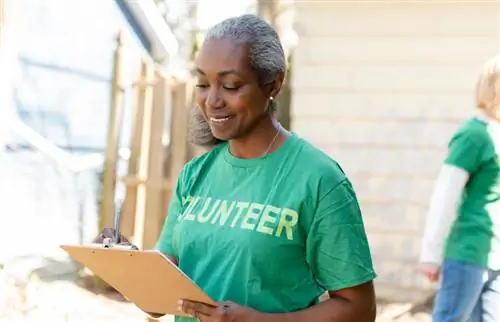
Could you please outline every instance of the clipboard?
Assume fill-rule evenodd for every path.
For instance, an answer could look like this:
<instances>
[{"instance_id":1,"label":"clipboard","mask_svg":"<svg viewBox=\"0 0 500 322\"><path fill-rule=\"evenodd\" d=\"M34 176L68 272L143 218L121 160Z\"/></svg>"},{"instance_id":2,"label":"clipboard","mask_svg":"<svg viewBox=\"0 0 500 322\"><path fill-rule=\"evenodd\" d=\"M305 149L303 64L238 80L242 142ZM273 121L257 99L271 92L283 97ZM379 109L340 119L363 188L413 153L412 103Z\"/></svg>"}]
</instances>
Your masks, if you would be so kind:
<instances>
[{"instance_id":1,"label":"clipboard","mask_svg":"<svg viewBox=\"0 0 500 322\"><path fill-rule=\"evenodd\" d=\"M90 270L126 297L145 313L153 317L165 315L187 316L178 310L178 300L185 299L215 305L214 301L203 292L198 286L161 252L154 250L134 250L129 247L118 246L106 248L101 244L84 246L68 245L60 245L72 258Z\"/></svg>"}]
</instances>

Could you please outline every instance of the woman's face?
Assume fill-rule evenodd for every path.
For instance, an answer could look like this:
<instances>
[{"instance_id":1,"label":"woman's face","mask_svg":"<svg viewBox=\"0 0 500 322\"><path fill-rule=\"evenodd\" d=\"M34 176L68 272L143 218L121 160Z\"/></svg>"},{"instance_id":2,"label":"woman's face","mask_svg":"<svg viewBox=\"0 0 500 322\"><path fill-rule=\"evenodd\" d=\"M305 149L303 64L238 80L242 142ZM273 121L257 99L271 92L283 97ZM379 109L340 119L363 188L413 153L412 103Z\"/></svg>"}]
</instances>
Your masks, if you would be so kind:
<instances>
[{"instance_id":1,"label":"woman's face","mask_svg":"<svg viewBox=\"0 0 500 322\"><path fill-rule=\"evenodd\" d=\"M247 47L240 45L236 45L230 41L222 39L209 41L201 48L196 61L197 84L196 95L197 104L208 123L214 136L221 140L228 140L244 136L268 114L267 110L268 100L271 94L271 89L265 90L260 86L257 75L250 67Z\"/></svg>"}]
</instances>

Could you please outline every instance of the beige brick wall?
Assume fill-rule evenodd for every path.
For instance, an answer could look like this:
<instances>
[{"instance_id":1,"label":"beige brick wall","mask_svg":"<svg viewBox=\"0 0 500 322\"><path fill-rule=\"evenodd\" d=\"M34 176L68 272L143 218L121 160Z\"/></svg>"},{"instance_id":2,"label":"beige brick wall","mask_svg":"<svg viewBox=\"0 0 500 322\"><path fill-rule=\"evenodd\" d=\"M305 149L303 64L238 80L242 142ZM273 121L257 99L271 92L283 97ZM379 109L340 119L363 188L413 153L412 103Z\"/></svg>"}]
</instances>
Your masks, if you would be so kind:
<instances>
[{"instance_id":1,"label":"beige brick wall","mask_svg":"<svg viewBox=\"0 0 500 322\"><path fill-rule=\"evenodd\" d=\"M355 5L348 6L346 2L300 1L296 26L300 39L294 58L292 114L294 130L338 160L351 178L359 195L378 273L377 292L382 296L402 298L417 295L430 287L415 272L425 214L434 179L443 157L447 141L459 124L473 112L473 90L475 78L483 61L498 51L500 43L500 6L472 3L468 5L435 4L405 5L392 1L390 6L380 3L369 6Z\"/></svg>"}]
</instances>

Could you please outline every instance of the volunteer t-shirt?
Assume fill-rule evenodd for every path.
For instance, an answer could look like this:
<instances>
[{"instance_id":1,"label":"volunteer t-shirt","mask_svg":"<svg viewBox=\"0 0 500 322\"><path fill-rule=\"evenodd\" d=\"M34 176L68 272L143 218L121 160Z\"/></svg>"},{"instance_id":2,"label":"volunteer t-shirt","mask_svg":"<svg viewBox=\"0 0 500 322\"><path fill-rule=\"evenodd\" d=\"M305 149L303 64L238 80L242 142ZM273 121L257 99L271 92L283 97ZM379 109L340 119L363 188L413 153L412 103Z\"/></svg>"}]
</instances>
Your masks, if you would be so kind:
<instances>
[{"instance_id":1,"label":"volunteer t-shirt","mask_svg":"<svg viewBox=\"0 0 500 322\"><path fill-rule=\"evenodd\" d=\"M471 175L461 198L458 216L454 223L446 244L445 253L445 258L455 259L493 269L500 269L500 165L499 160L500 136L499 127L474 117L465 123L454 136L450 142L446 163L466 170Z\"/></svg>"},{"instance_id":2,"label":"volunteer t-shirt","mask_svg":"<svg viewBox=\"0 0 500 322\"><path fill-rule=\"evenodd\" d=\"M219 145L209 152L189 162L181 173L169 210L169 214L156 248L166 254L176 257L180 268L215 301L228 300L263 312L274 313L290 312L306 308L314 304L319 296L327 290L337 290L362 284L375 278L371 256L357 199L350 182L336 162L293 133L278 150L263 157L254 159L240 159L231 154L226 143ZM194 321L188 318L177 317L177 321Z\"/></svg>"}]
</instances>

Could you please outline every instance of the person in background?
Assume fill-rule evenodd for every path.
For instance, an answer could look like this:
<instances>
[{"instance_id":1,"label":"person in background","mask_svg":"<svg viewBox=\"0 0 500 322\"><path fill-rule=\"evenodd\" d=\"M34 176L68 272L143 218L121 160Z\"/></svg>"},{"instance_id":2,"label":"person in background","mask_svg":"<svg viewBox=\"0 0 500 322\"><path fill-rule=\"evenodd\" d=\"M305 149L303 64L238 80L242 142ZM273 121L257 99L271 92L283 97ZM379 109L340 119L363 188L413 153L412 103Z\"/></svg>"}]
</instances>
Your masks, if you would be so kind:
<instances>
[{"instance_id":1,"label":"person in background","mask_svg":"<svg viewBox=\"0 0 500 322\"><path fill-rule=\"evenodd\" d=\"M500 144L500 55L486 63L477 83L476 93L477 115L466 121L454 135L449 143L447 156L440 171L430 205L423 240L420 259L420 271L430 280L434 282L441 279L434 306L433 322L500 322L500 164L499 160Z\"/></svg>"},{"instance_id":2,"label":"person in background","mask_svg":"<svg viewBox=\"0 0 500 322\"><path fill-rule=\"evenodd\" d=\"M284 129L276 119L276 97L280 91L285 75L285 56L277 33L268 23L254 15L244 15L222 21L209 30L196 60L196 108L191 133L195 144L211 147L210 151L186 164L179 177L169 208L168 216L156 248L177 264L179 268L219 304L214 306L180 299L179 310L201 321L266 322L370 322L375 321L376 309L373 281L375 274L359 205L353 187L337 162L295 134ZM112 237L112 230L108 229L100 237ZM175 321L195 321L191 318L177 317ZM326 292L329 296L322 302L317 299Z\"/></svg>"}]
</instances>

